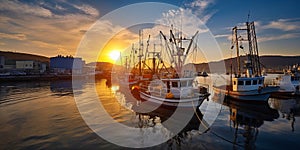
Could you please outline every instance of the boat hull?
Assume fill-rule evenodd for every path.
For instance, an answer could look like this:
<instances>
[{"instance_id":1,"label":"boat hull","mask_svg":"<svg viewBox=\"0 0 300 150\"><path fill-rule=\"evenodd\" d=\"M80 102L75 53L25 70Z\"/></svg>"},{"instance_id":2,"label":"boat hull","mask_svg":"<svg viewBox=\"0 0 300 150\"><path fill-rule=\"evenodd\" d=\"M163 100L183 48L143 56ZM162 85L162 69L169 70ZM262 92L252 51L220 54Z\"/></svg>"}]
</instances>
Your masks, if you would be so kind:
<instances>
[{"instance_id":1,"label":"boat hull","mask_svg":"<svg viewBox=\"0 0 300 150\"><path fill-rule=\"evenodd\" d=\"M225 88L215 87L213 89L216 94L225 94L225 96L231 98L239 100L248 101L267 101L269 98L272 92L276 91L278 89L276 88L270 87L266 87L260 90L261 91L256 90L246 91L241 91L237 92L237 91L226 90Z\"/></svg>"},{"instance_id":2,"label":"boat hull","mask_svg":"<svg viewBox=\"0 0 300 150\"><path fill-rule=\"evenodd\" d=\"M140 93L140 98L143 100L158 104L167 106L176 107L198 107L202 104L205 99L208 99L209 94L205 94L198 97L189 98L175 99L169 99L157 97L151 95L143 92Z\"/></svg>"},{"instance_id":3,"label":"boat hull","mask_svg":"<svg viewBox=\"0 0 300 150\"><path fill-rule=\"evenodd\" d=\"M300 93L298 92L299 93L292 91L294 92L289 91L277 90L279 91L272 92L270 97L275 98L281 98L286 99L300 97Z\"/></svg>"}]
</instances>

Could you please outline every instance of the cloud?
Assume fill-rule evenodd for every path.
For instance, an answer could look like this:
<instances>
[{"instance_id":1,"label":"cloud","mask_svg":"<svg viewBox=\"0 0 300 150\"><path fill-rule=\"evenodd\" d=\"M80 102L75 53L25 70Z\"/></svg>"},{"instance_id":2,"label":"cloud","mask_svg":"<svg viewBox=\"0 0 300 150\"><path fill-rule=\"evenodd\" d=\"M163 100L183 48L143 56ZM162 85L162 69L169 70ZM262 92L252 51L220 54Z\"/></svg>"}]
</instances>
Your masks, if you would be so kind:
<instances>
[{"instance_id":1,"label":"cloud","mask_svg":"<svg viewBox=\"0 0 300 150\"><path fill-rule=\"evenodd\" d=\"M258 37L258 42L263 42L270 41L281 40L295 38L299 38L300 36L300 34L298 33L287 33L289 34L275 35L277 36L262 37Z\"/></svg>"},{"instance_id":2,"label":"cloud","mask_svg":"<svg viewBox=\"0 0 300 150\"><path fill-rule=\"evenodd\" d=\"M171 26L177 30L182 30L183 34L186 34L183 36L187 36L190 37L194 35L196 31L199 31L201 33L208 32L208 30L203 21L195 15L193 13L191 9L186 9L180 8L177 10L170 10L167 12L162 14L162 18L158 19L156 22L157 24L164 25L166 26L169 31ZM161 28L163 27L158 27Z\"/></svg>"},{"instance_id":3,"label":"cloud","mask_svg":"<svg viewBox=\"0 0 300 150\"><path fill-rule=\"evenodd\" d=\"M271 21L267 23L263 23L262 21L256 21L255 24L256 33L260 34L257 36L258 42L264 42L268 41L279 40L295 38L299 37L300 35L299 33L293 31L296 31L300 29L300 24L299 26L296 24L299 24L298 19L294 18L296 19L279 19L275 21ZM217 38L226 38L229 40L231 40L231 34L218 34L214 36ZM245 23L238 23L237 26L238 28L242 28L240 29L246 28ZM265 30L267 29L277 29L282 31L284 32L270 32ZM240 32L240 34L238 34L246 38L246 32ZM232 29L232 27L227 27L225 28L229 33ZM290 31L293 33L288 33L288 31ZM268 34L268 36L265 35Z\"/></svg>"},{"instance_id":4,"label":"cloud","mask_svg":"<svg viewBox=\"0 0 300 150\"><path fill-rule=\"evenodd\" d=\"M99 15L99 14L98 10L88 5L84 4L80 5L73 5L74 7L82 11L86 14L96 17L100 16Z\"/></svg>"},{"instance_id":5,"label":"cloud","mask_svg":"<svg viewBox=\"0 0 300 150\"><path fill-rule=\"evenodd\" d=\"M2 10L9 11L15 13L20 13L32 15L43 17L50 17L52 16L52 12L49 10L39 6L35 5L31 5L22 3L18 1L1 1L0 6L0 10Z\"/></svg>"},{"instance_id":6,"label":"cloud","mask_svg":"<svg viewBox=\"0 0 300 150\"><path fill-rule=\"evenodd\" d=\"M189 4L186 4L189 6L193 8L197 8L201 11L203 11L209 7L207 6L209 6L214 3L214 0L195 0Z\"/></svg>"},{"instance_id":7,"label":"cloud","mask_svg":"<svg viewBox=\"0 0 300 150\"><path fill-rule=\"evenodd\" d=\"M7 39L22 40L26 40L27 39L25 34L19 33L14 33L10 34L4 33L0 33L0 39Z\"/></svg>"},{"instance_id":8,"label":"cloud","mask_svg":"<svg viewBox=\"0 0 300 150\"><path fill-rule=\"evenodd\" d=\"M207 21L218 11L210 9L209 8L216 2L213 0L195 0L190 3L188 3L184 6L188 7L186 8L192 10L193 13L197 16L205 23L207 23Z\"/></svg>"},{"instance_id":9,"label":"cloud","mask_svg":"<svg viewBox=\"0 0 300 150\"><path fill-rule=\"evenodd\" d=\"M284 31L292 31L299 30L300 28L300 19L295 18L292 18L288 19L277 19L279 20L269 22L267 25L262 26L262 29L276 29Z\"/></svg>"},{"instance_id":10,"label":"cloud","mask_svg":"<svg viewBox=\"0 0 300 150\"><path fill-rule=\"evenodd\" d=\"M68 2L60 1L54 1L30 3L15 1L0 1L0 11L6 11L0 17L1 21L0 26L1 29L5 29L5 33L0 33L0 38L3 39L0 48L13 51L18 51L21 49L25 52L36 52L39 54L48 56L60 54L62 53L66 55L74 55L74 54L81 39L84 34L97 19L99 13L96 9L89 5L85 4L70 5Z\"/></svg>"},{"instance_id":11,"label":"cloud","mask_svg":"<svg viewBox=\"0 0 300 150\"><path fill-rule=\"evenodd\" d=\"M219 35L214 35L215 38L222 38L226 37L227 38L231 38L231 34L217 34Z\"/></svg>"}]
</instances>

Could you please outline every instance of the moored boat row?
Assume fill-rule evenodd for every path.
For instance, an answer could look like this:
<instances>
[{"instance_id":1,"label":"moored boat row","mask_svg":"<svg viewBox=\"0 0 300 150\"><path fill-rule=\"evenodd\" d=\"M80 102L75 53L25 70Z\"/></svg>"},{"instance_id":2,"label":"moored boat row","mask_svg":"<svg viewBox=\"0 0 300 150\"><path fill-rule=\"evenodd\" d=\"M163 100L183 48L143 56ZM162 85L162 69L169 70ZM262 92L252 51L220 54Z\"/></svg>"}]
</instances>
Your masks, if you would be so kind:
<instances>
[{"instance_id":1,"label":"moored boat row","mask_svg":"<svg viewBox=\"0 0 300 150\"><path fill-rule=\"evenodd\" d=\"M135 74L132 72L130 76L126 77L128 80L125 85L138 100L151 102L162 105L178 107L199 107L205 99L209 99L210 94L208 86L196 82L196 77L206 77L209 75L205 72L197 72L186 67L186 59L191 52L191 48L198 33L197 31L191 38L184 38L178 34L174 34L171 29L169 39L160 31L161 39L164 39L164 44L166 53L163 55L163 51L152 51L148 50L150 35L147 44L146 52L143 54L139 54L139 63L134 67L139 69L138 74L136 69L134 70ZM238 67L236 72L234 74L231 68L230 81L228 85L213 86L213 93L219 95L224 95L227 97L244 101L267 101L270 97L274 97L277 95L285 95L289 96L298 94L296 90L299 90L299 78L294 75L288 79L284 78L276 84L270 85L266 85L264 76L259 58L259 54L255 30L254 22L246 22L246 28L238 28L237 26L232 29L232 50L235 46L237 55L236 62ZM243 62L243 70L239 50L244 49L241 43L243 41L248 42L248 50L246 53L247 60ZM294 83L292 90L283 89L283 81L287 80L291 82L293 81L298 80L296 87ZM149 78L144 78L144 74L150 74ZM166 63L166 58L162 57L167 57L170 61ZM189 42L184 47L182 43ZM246 32L246 34L241 34L238 32ZM237 36L239 35L246 35L245 37Z\"/></svg>"}]
</instances>

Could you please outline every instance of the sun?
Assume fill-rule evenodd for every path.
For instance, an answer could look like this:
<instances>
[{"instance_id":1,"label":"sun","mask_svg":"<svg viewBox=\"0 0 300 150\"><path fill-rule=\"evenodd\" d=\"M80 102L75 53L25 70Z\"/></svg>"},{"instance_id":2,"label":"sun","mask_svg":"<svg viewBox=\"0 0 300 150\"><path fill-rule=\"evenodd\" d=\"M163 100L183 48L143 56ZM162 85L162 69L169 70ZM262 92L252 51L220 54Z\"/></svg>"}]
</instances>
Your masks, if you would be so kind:
<instances>
[{"instance_id":1,"label":"sun","mask_svg":"<svg viewBox=\"0 0 300 150\"><path fill-rule=\"evenodd\" d=\"M114 50L109 53L110 58L114 61L118 60L120 56L120 51L116 50Z\"/></svg>"}]
</instances>

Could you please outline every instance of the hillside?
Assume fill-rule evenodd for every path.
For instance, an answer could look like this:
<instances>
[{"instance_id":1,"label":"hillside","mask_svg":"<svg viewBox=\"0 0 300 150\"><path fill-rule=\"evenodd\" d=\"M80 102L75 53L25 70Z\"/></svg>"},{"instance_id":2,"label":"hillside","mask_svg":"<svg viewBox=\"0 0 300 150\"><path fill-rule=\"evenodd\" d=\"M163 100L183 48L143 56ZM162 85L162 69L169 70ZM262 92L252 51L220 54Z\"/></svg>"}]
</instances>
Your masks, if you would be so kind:
<instances>
[{"instance_id":1,"label":"hillside","mask_svg":"<svg viewBox=\"0 0 300 150\"><path fill-rule=\"evenodd\" d=\"M0 51L0 56L4 56L6 58L4 59L17 60L34 60L42 62L48 62L49 64L50 59L48 57L36 55L23 53L12 52Z\"/></svg>"},{"instance_id":2,"label":"hillside","mask_svg":"<svg viewBox=\"0 0 300 150\"><path fill-rule=\"evenodd\" d=\"M295 64L300 64L300 56L261 56L260 59L260 61L265 70L269 72L281 71L288 68L288 66L291 66ZM197 71L203 71L210 72L209 67L209 66L213 67L217 70L219 70L216 72L221 72L221 70L223 62L221 61L216 61L218 62L213 62L205 63L195 64ZM237 70L237 67L236 58L231 58L229 59L225 59L225 65L228 73L230 70L230 66L232 60L233 67L233 71ZM243 62L247 58L244 56L241 57L241 62Z\"/></svg>"}]
</instances>

